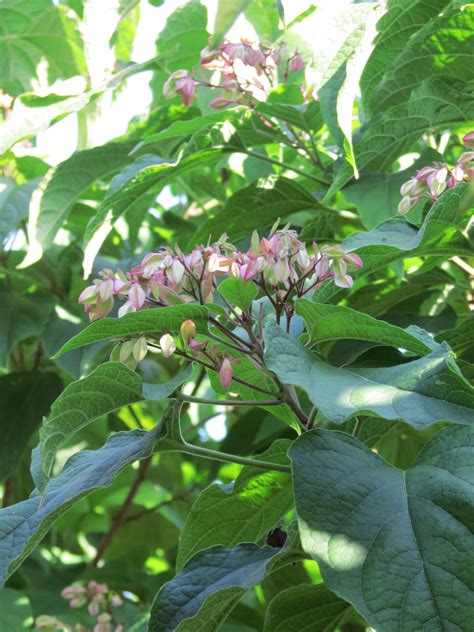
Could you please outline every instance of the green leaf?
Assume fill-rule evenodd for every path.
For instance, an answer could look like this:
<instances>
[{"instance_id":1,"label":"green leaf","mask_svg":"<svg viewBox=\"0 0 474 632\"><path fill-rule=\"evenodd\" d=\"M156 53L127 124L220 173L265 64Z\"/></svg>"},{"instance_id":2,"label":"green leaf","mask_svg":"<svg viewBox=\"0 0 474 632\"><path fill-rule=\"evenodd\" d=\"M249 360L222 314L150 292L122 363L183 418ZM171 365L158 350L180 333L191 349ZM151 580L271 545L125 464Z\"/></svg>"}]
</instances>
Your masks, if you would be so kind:
<instances>
[{"instance_id":1,"label":"green leaf","mask_svg":"<svg viewBox=\"0 0 474 632\"><path fill-rule=\"evenodd\" d=\"M431 347L425 344L416 337L403 329L346 307L310 302L312 301L301 299L295 302L296 313L304 318L312 342L319 342L326 340L352 339L365 340L408 350L420 356L430 353Z\"/></svg>"},{"instance_id":2,"label":"green leaf","mask_svg":"<svg viewBox=\"0 0 474 632\"><path fill-rule=\"evenodd\" d=\"M389 171L397 158L403 154L409 152L421 135L429 130L455 129L459 124L466 127L474 121L473 107L474 99L474 81L463 83L425 77L412 92L407 102L390 108L372 119L358 131L357 140L354 144L354 151L359 171L366 169L374 171ZM345 164L339 170L326 196L328 199L351 179L353 175L351 165Z\"/></svg>"},{"instance_id":3,"label":"green leaf","mask_svg":"<svg viewBox=\"0 0 474 632\"><path fill-rule=\"evenodd\" d=\"M149 627L150 632L192 632L200 630L209 631L219 629L226 617L247 590L259 584L273 570L300 558L299 553L291 550L291 545L280 549L267 546L259 547L254 544L241 544L232 549L216 546L196 554L185 566L182 572L161 588L153 602Z\"/></svg>"},{"instance_id":4,"label":"green leaf","mask_svg":"<svg viewBox=\"0 0 474 632\"><path fill-rule=\"evenodd\" d=\"M232 26L238 17L246 8L250 0L219 0L217 7L213 32L209 41L209 46L213 48L217 47L220 43L225 35Z\"/></svg>"},{"instance_id":5,"label":"green leaf","mask_svg":"<svg viewBox=\"0 0 474 632\"><path fill-rule=\"evenodd\" d=\"M173 421L173 405L171 405L160 423L151 431L136 430L116 433L111 436L103 447L95 451L85 450L74 455L68 460L61 473L50 480L42 494L36 489L28 499L0 510L0 587L18 567L42 539L57 519L63 514L76 502L94 490L109 486L121 471L136 460L149 457L153 451L176 449L175 430L170 425Z\"/></svg>"},{"instance_id":6,"label":"green leaf","mask_svg":"<svg viewBox=\"0 0 474 632\"><path fill-rule=\"evenodd\" d=\"M233 305L237 306L244 310L248 310L251 306L252 302L258 295L258 289L254 283L240 279L228 278L219 284L217 291Z\"/></svg>"},{"instance_id":7,"label":"green leaf","mask_svg":"<svg viewBox=\"0 0 474 632\"><path fill-rule=\"evenodd\" d=\"M407 43L388 70L383 82L378 85L373 95L372 106L374 113L386 111L390 107L407 101L413 89L419 85L420 77L440 78L444 80L467 83L474 79L474 5L466 4L461 11L458 5L435 16L418 31Z\"/></svg>"},{"instance_id":8,"label":"green leaf","mask_svg":"<svg viewBox=\"0 0 474 632\"><path fill-rule=\"evenodd\" d=\"M198 552L218 544L231 547L243 542L259 542L270 529L274 528L285 513L291 508L293 501L291 485L287 474L270 471L262 471L246 466L241 471L234 484L229 488L218 483L214 484L202 491L192 507L181 534L176 565L178 572L190 558ZM253 458L261 458L266 461L284 464L288 462L287 452L290 442L286 440L277 440L262 454Z\"/></svg>"},{"instance_id":9,"label":"green leaf","mask_svg":"<svg viewBox=\"0 0 474 632\"><path fill-rule=\"evenodd\" d=\"M2 415L0 419L0 434L2 438L0 446L0 482L12 475L31 437L42 421L43 416L48 412L52 401L58 396L62 389L62 381L55 373L40 371L23 371L0 376L0 400L2 404Z\"/></svg>"},{"instance_id":10,"label":"green leaf","mask_svg":"<svg viewBox=\"0 0 474 632\"><path fill-rule=\"evenodd\" d=\"M268 607L263 632L299 632L311 629L311 632L329 632L338 628L341 623L352 609L348 604L322 585L301 584L284 590L271 601Z\"/></svg>"},{"instance_id":11,"label":"green leaf","mask_svg":"<svg viewBox=\"0 0 474 632\"><path fill-rule=\"evenodd\" d=\"M35 82L39 81L38 73L43 61L47 61L48 86L57 78L65 78L85 73L85 65L81 48L79 46L77 38L73 36L72 26L61 9L48 0L4 0L0 5L0 22L2 26L2 33L0 37L0 88L14 96L30 90Z\"/></svg>"},{"instance_id":12,"label":"green leaf","mask_svg":"<svg viewBox=\"0 0 474 632\"><path fill-rule=\"evenodd\" d=\"M159 401L165 399L190 377L193 368L188 367L165 384L143 384L139 375L119 362L107 362L100 365L87 377L69 384L51 407L51 411L40 430L40 442L39 446L43 471L48 478L50 476L58 449L73 435L93 421L124 406L146 399Z\"/></svg>"},{"instance_id":13,"label":"green leaf","mask_svg":"<svg viewBox=\"0 0 474 632\"><path fill-rule=\"evenodd\" d=\"M318 101L314 101L307 104L299 104L259 102L256 107L256 111L273 118L283 121L309 133L315 133L323 126L323 119L321 113L321 107Z\"/></svg>"},{"instance_id":14,"label":"green leaf","mask_svg":"<svg viewBox=\"0 0 474 632\"><path fill-rule=\"evenodd\" d=\"M131 172L131 177L124 182L121 187L111 195L107 196L86 228L83 242L84 256L83 266L85 279L91 273L93 262L105 239L112 229L113 225L122 214L132 206L137 207L143 204L149 205L151 201L166 184L187 172L217 162L222 152L218 149L210 149L190 155L172 163L163 161L156 156L155 164L143 164L143 158L138 159L139 170L134 169L132 164L126 172Z\"/></svg>"},{"instance_id":15,"label":"green leaf","mask_svg":"<svg viewBox=\"0 0 474 632\"><path fill-rule=\"evenodd\" d=\"M336 431L316 430L304 434L289 448L293 466L296 507L303 548L317 561L327 587L352 604L373 628L389 632L427 629L438 630L469 630L472 621L474 538L472 531L474 496L474 429L470 427L448 427L437 435L424 449L411 468L405 471L394 468L353 437Z\"/></svg>"},{"instance_id":16,"label":"green leaf","mask_svg":"<svg viewBox=\"0 0 474 632\"><path fill-rule=\"evenodd\" d=\"M402 419L415 428L423 428L437 421L449 421L461 424L474 424L474 389L463 377L450 356L451 352L443 347L421 359L390 367L376 368L340 368L332 366L311 353L304 346L292 339L279 326L271 325L266 328L266 364L279 378L283 383L298 386L304 389L313 403L327 419L335 423L341 423L352 416L360 413L376 415L389 420Z\"/></svg>"},{"instance_id":17,"label":"green leaf","mask_svg":"<svg viewBox=\"0 0 474 632\"><path fill-rule=\"evenodd\" d=\"M89 326L68 341L56 354L53 359L59 357L66 352L76 348L111 339L118 339L149 334L168 333L177 333L183 321L189 319L194 321L198 332L204 333L207 329L207 324L210 307L193 304L182 304L184 305L153 308L127 314L121 318L113 318L109 317L92 322Z\"/></svg>"},{"instance_id":18,"label":"green leaf","mask_svg":"<svg viewBox=\"0 0 474 632\"><path fill-rule=\"evenodd\" d=\"M474 317L471 315L455 329L440 332L436 337L436 340L440 342L446 341L456 354L460 355L469 349L474 345Z\"/></svg>"},{"instance_id":19,"label":"green leaf","mask_svg":"<svg viewBox=\"0 0 474 632\"><path fill-rule=\"evenodd\" d=\"M52 295L41 291L20 294L13 291L5 285L0 285L0 367L5 367L11 349L16 343L26 339L39 336L44 329L54 306L54 299Z\"/></svg>"},{"instance_id":20,"label":"green leaf","mask_svg":"<svg viewBox=\"0 0 474 632\"><path fill-rule=\"evenodd\" d=\"M347 160L354 169L354 175L358 175L352 144L353 110L356 97L359 91L359 80L372 48L372 43L375 33L375 25L378 18L385 9L383 5L362 4L357 11L347 12L350 29L349 34L331 62L323 78L321 87L318 92L320 100L323 117L331 133L340 146L345 148L345 155Z\"/></svg>"},{"instance_id":21,"label":"green leaf","mask_svg":"<svg viewBox=\"0 0 474 632\"><path fill-rule=\"evenodd\" d=\"M400 187L420 169L434 161L442 161L442 155L428 147L420 156L411 167L402 171L388 174L368 173L361 175L358 180L354 181L343 189L343 193L347 200L355 205L365 227L370 230L385 220L398 216L398 205L401 200Z\"/></svg>"},{"instance_id":22,"label":"green leaf","mask_svg":"<svg viewBox=\"0 0 474 632\"><path fill-rule=\"evenodd\" d=\"M123 168L133 160L129 155L135 143L131 142L109 143L109 144L75 153L68 159L52 169L43 181L39 190L30 208L30 214L28 227L29 247L23 266L29 265L41 258L42 252L51 245L59 229L64 223L75 203L86 189L97 180L105 178L114 172Z\"/></svg>"},{"instance_id":23,"label":"green leaf","mask_svg":"<svg viewBox=\"0 0 474 632\"><path fill-rule=\"evenodd\" d=\"M27 596L15 590L7 588L0 591L0 629L13 632L30 629L33 621L33 614L31 606Z\"/></svg>"},{"instance_id":24,"label":"green leaf","mask_svg":"<svg viewBox=\"0 0 474 632\"><path fill-rule=\"evenodd\" d=\"M39 183L39 178L21 185L16 185L12 179L8 178L0 177L0 242L3 242L12 232L17 230L20 221L26 218L28 214L28 207L32 193Z\"/></svg>"},{"instance_id":25,"label":"green leaf","mask_svg":"<svg viewBox=\"0 0 474 632\"><path fill-rule=\"evenodd\" d=\"M368 116L372 116L377 105L375 96L386 75L395 65L395 60L416 32L429 23L432 18L440 13L449 4L451 0L414 0L408 3L403 0L395 0L388 5L386 12L377 23L378 34L375 40L375 46L365 66L361 79L361 87L364 110Z\"/></svg>"},{"instance_id":26,"label":"green leaf","mask_svg":"<svg viewBox=\"0 0 474 632\"><path fill-rule=\"evenodd\" d=\"M292 180L283 177L273 178L260 180L238 191L229 198L224 209L203 223L198 229L193 239L193 243L207 242L209 236L217 240L225 231L231 240L238 240L248 236L253 230L265 228L272 225L278 217L283 219L296 212L321 209L321 203L303 187Z\"/></svg>"}]
</instances>

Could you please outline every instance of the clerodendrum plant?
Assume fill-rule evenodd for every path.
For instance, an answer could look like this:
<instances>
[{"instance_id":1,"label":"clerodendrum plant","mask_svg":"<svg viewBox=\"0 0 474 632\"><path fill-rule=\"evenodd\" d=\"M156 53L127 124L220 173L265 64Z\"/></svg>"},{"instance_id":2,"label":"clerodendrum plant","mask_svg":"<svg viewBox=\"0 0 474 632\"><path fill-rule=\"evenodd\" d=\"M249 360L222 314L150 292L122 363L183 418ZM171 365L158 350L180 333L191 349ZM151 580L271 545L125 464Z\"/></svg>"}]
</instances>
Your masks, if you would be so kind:
<instances>
[{"instance_id":1,"label":"clerodendrum plant","mask_svg":"<svg viewBox=\"0 0 474 632\"><path fill-rule=\"evenodd\" d=\"M146 2L4 0L0 4L0 238L0 390L2 405L0 459L3 505L0 514L0 632L34 629L104 632L298 632L471 632L474 628L474 347L471 226L474 194L474 63L474 5L449 0L327 3L316 9L311 3L219 1L212 35L207 32L207 2L190 1L174 9L157 39L157 56L144 64L131 61L139 10L152 11ZM106 97L141 70L153 70L151 110L118 138L100 146L93 135L108 116ZM78 151L55 167L27 139L69 112L78 112ZM227 33L240 13L255 30L253 42ZM82 93L53 82L81 74L87 82Z\"/></svg>"}]
</instances>

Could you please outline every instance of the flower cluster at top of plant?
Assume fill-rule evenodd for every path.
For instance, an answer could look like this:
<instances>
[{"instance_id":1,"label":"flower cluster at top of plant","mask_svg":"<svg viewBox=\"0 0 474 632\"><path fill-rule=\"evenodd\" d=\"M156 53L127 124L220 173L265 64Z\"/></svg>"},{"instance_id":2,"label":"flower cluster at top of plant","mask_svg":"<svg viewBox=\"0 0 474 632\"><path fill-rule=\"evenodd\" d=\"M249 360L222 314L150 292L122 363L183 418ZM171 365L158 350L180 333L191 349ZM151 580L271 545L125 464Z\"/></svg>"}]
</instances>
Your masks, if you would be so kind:
<instances>
[{"instance_id":1,"label":"flower cluster at top of plant","mask_svg":"<svg viewBox=\"0 0 474 632\"><path fill-rule=\"evenodd\" d=\"M463 143L469 151L461 153L456 164L452 167L445 163L436 162L417 171L416 175L403 184L400 190L402 197L398 207L398 212L403 215L407 214L423 197L435 202L445 190L453 187L460 183L474 180L474 131L470 131L463 138Z\"/></svg>"},{"instance_id":2,"label":"flower cluster at top of plant","mask_svg":"<svg viewBox=\"0 0 474 632\"><path fill-rule=\"evenodd\" d=\"M122 623L118 623L115 609L122 605L122 598L116 593L110 590L107 584L90 580L86 587L79 585L68 586L62 590L61 596L69 602L69 606L74 609L86 608L89 616L96 620L92 628L88 628L81 624L70 625L63 622L57 617L49 615L40 615L35 622L35 629L47 632L60 631L91 632L124 632L124 627Z\"/></svg>"},{"instance_id":3,"label":"flower cluster at top of plant","mask_svg":"<svg viewBox=\"0 0 474 632\"><path fill-rule=\"evenodd\" d=\"M186 255L177 245L174 250L168 247L146 255L140 264L131 269L128 273L106 269L78 297L92 321L104 317L113 309L115 299L125 301L118 311L118 317L154 306L167 306L188 303L209 304L216 300L225 306L228 322L233 327L243 327L253 335L252 328L260 328L262 315L232 304L221 294L220 283L226 279L233 279L244 286L254 285L256 298L263 298L274 311L277 323L285 316L287 328L294 312L294 299L306 295L331 280L340 288L350 288L353 282L349 271L360 267L363 263L355 253L346 253L340 245L318 247L314 242L309 250L295 231L286 227L281 230L272 230L268 237L260 238L255 230L252 236L250 248L245 252L240 251L223 236L214 244L198 246ZM181 356L205 362L218 372L222 386L227 387L231 380L233 359L222 352L221 346L197 339L194 321L186 320L181 327ZM146 356L149 344L144 336L122 342L117 359L133 367ZM176 340L167 332L159 340L159 347L167 358L177 351ZM235 344L236 336L216 320L216 323Z\"/></svg>"},{"instance_id":4,"label":"flower cluster at top of plant","mask_svg":"<svg viewBox=\"0 0 474 632\"><path fill-rule=\"evenodd\" d=\"M236 43L224 42L215 52L204 49L201 53L201 68L213 71L215 82L210 82L203 72L180 69L172 73L163 86L163 94L167 99L178 95L186 107L192 103L196 95L196 87L203 87L216 91L219 95L210 102L211 107L221 108L231 104L238 104L252 107L255 99L264 98L277 83L279 76L286 83L291 73L299 74L304 68L305 63L300 53L296 50L291 53L285 43L273 46L242 40ZM303 85L301 90L305 99L316 98L313 88Z\"/></svg>"}]
</instances>

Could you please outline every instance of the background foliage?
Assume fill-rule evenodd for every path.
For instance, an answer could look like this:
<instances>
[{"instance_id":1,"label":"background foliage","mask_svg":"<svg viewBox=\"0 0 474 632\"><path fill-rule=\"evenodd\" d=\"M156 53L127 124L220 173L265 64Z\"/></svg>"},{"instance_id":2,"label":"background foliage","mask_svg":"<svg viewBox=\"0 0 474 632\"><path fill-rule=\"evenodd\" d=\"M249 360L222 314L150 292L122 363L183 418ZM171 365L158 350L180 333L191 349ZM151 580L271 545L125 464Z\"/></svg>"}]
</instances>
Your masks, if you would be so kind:
<instances>
[{"instance_id":1,"label":"background foliage","mask_svg":"<svg viewBox=\"0 0 474 632\"><path fill-rule=\"evenodd\" d=\"M472 520L474 422L471 222L474 194L469 181L412 205L406 218L397 214L402 184L435 160L454 165L464 150L462 137L474 128L474 5L456 0L388 0L384 2L324 2L267 0L176 3L172 0L4 0L0 4L0 477L3 493L0 527L0 630L28 630L41 614L57 617L67 626L95 624L84 606L72 609L59 593L73 583L101 582L122 601L114 615L126 630L320 631L471 630L474 607ZM178 332L183 320L191 318L204 335L209 311L200 305L176 305L157 315L148 310L90 327L77 297L101 268L131 269L148 252L177 244L186 252L225 233L243 251L249 247L252 230L267 236L275 222L291 223L305 242L340 244L364 261L350 290L327 283L297 303L294 329L287 333L274 325L265 330L266 365L286 386L296 386L305 413L317 406L317 430L302 433L289 407L187 405L179 427L168 399L181 384L192 396L227 395L215 376L183 368L177 358L150 352L136 371L109 358L114 340L141 333ZM191 106L162 94L170 74L183 68L208 81L211 71L199 69L201 50L243 37L300 52L306 67L298 72L279 71L277 83L255 101L218 110L209 105L216 92L199 86ZM236 462L220 463L180 449L182 434L188 443L234 455ZM267 377L242 362L234 373L265 389ZM235 304L249 304L255 297L231 286L227 297ZM133 106L125 125L109 126L125 101ZM275 464L275 471L239 464L239 456ZM136 62L145 35L153 54ZM260 397L243 386L235 391L245 400Z\"/></svg>"}]
</instances>

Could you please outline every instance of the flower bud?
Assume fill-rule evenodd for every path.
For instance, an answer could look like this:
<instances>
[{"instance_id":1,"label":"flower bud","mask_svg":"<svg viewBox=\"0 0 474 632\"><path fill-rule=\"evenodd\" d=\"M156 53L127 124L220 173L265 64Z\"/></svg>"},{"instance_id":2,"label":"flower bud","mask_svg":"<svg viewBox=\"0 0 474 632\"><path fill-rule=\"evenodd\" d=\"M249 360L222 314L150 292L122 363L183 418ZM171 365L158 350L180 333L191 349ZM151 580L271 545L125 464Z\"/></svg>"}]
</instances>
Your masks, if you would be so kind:
<instances>
[{"instance_id":1,"label":"flower bud","mask_svg":"<svg viewBox=\"0 0 474 632\"><path fill-rule=\"evenodd\" d=\"M474 130L473 130L464 135L462 139L464 145L470 149L474 149Z\"/></svg>"},{"instance_id":2,"label":"flower bud","mask_svg":"<svg viewBox=\"0 0 474 632\"><path fill-rule=\"evenodd\" d=\"M176 344L173 338L170 334L164 334L160 339L159 343L164 356L169 358L176 350Z\"/></svg>"},{"instance_id":3,"label":"flower bud","mask_svg":"<svg viewBox=\"0 0 474 632\"><path fill-rule=\"evenodd\" d=\"M209 103L209 104L211 108L218 109L223 108L232 103L236 103L231 99L230 99L222 97L218 97L214 99Z\"/></svg>"},{"instance_id":4,"label":"flower bud","mask_svg":"<svg viewBox=\"0 0 474 632\"><path fill-rule=\"evenodd\" d=\"M196 328L195 324L192 320L188 319L181 324L180 331L183 338L187 345L191 339L195 337L196 332Z\"/></svg>"},{"instance_id":5,"label":"flower bud","mask_svg":"<svg viewBox=\"0 0 474 632\"><path fill-rule=\"evenodd\" d=\"M300 53L296 52L292 58L289 64L290 67L293 72L297 73L301 71L304 67L305 65L302 57Z\"/></svg>"},{"instance_id":6,"label":"flower bud","mask_svg":"<svg viewBox=\"0 0 474 632\"><path fill-rule=\"evenodd\" d=\"M233 370L232 369L232 365L229 359L226 357L223 361L219 373L219 381L223 388L227 389L231 383Z\"/></svg>"},{"instance_id":7,"label":"flower bud","mask_svg":"<svg viewBox=\"0 0 474 632\"><path fill-rule=\"evenodd\" d=\"M138 363L142 361L146 357L148 350L147 342L145 336L140 336L134 343L133 348L133 352L132 350L134 360Z\"/></svg>"},{"instance_id":8,"label":"flower bud","mask_svg":"<svg viewBox=\"0 0 474 632\"><path fill-rule=\"evenodd\" d=\"M406 197L403 197L398 206L398 212L400 215L404 215L408 213L412 207L412 199L408 196L404 196Z\"/></svg>"}]
</instances>

